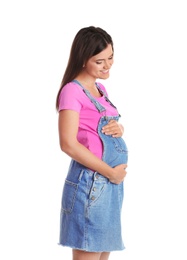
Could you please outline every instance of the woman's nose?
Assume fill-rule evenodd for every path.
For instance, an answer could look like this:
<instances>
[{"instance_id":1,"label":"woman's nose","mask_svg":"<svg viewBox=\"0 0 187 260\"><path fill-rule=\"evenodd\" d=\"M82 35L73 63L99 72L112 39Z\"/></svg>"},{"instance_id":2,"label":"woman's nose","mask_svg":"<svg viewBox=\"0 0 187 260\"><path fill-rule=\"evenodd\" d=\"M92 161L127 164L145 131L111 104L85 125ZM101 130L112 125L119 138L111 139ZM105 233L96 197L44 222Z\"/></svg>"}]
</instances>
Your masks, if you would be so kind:
<instances>
[{"instance_id":1,"label":"woman's nose","mask_svg":"<svg viewBox=\"0 0 187 260\"><path fill-rule=\"evenodd\" d=\"M105 61L104 63L104 67L105 69L109 69L111 66L112 65L110 61Z\"/></svg>"}]
</instances>

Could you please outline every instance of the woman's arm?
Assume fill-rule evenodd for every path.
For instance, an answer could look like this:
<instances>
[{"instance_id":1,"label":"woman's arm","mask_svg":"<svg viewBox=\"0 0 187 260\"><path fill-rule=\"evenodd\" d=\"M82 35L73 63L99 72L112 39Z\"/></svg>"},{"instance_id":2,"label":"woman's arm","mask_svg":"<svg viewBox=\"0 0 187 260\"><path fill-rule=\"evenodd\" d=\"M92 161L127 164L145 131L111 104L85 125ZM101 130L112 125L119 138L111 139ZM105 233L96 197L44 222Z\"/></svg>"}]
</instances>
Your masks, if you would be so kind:
<instances>
[{"instance_id":1,"label":"woman's arm","mask_svg":"<svg viewBox=\"0 0 187 260\"><path fill-rule=\"evenodd\" d=\"M64 152L72 158L81 164L88 168L93 169L109 179L112 182L118 184L123 180L126 174L126 170L124 169L128 166L126 164L122 164L117 166L113 168L111 167L96 156L92 153L84 146L78 142L77 137L78 128L79 122L79 115L80 114L75 111L71 110L63 110L59 112L59 136L60 146L63 152Z\"/></svg>"}]
</instances>

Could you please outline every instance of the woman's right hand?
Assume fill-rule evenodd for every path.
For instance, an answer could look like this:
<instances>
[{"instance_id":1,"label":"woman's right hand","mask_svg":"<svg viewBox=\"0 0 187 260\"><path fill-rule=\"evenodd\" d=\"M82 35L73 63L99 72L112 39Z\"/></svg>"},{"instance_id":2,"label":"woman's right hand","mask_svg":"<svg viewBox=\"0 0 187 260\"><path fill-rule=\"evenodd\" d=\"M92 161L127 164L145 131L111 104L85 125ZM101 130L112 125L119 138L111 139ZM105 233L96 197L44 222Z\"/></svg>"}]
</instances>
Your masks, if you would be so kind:
<instances>
[{"instance_id":1,"label":"woman's right hand","mask_svg":"<svg viewBox=\"0 0 187 260\"><path fill-rule=\"evenodd\" d=\"M118 165L113 168L114 170L114 174L109 178L110 182L114 183L115 184L120 184L124 179L127 173L126 168L127 168L127 164L121 164L119 165Z\"/></svg>"}]
</instances>

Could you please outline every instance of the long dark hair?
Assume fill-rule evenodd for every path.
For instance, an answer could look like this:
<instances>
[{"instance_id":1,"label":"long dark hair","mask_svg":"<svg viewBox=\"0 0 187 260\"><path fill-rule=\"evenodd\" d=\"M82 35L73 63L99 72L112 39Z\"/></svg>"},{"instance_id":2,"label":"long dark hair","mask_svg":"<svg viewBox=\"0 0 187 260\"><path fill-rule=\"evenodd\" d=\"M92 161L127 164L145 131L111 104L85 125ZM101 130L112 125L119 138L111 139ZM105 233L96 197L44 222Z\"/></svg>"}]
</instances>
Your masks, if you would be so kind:
<instances>
[{"instance_id":1,"label":"long dark hair","mask_svg":"<svg viewBox=\"0 0 187 260\"><path fill-rule=\"evenodd\" d=\"M91 57L96 55L102 51L106 48L108 44L112 44L111 45L114 52L113 45L113 41L111 37L106 31L101 28L92 26L88 26L90 27L86 27L79 30L74 39L71 48L69 58L65 72L61 82L60 88L57 95L56 100L56 108L58 111L59 103L59 96L62 88L69 82L76 78L83 68L83 66Z\"/></svg>"}]
</instances>

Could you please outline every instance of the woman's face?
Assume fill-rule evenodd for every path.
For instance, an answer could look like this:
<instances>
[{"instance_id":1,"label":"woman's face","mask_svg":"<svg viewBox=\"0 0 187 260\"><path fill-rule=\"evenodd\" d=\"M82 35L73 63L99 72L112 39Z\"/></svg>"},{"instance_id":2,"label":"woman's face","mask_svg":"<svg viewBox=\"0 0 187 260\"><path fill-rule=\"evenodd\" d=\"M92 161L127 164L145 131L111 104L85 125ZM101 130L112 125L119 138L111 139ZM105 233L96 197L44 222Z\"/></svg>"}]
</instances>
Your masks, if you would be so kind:
<instances>
[{"instance_id":1,"label":"woman's face","mask_svg":"<svg viewBox=\"0 0 187 260\"><path fill-rule=\"evenodd\" d=\"M90 58L86 64L85 65L85 70L89 75L90 76L94 78L107 79L109 76L109 71L113 63L113 52L111 44L109 44L103 51L96 55Z\"/></svg>"}]
</instances>

